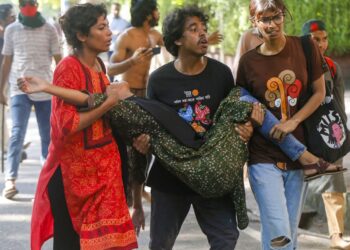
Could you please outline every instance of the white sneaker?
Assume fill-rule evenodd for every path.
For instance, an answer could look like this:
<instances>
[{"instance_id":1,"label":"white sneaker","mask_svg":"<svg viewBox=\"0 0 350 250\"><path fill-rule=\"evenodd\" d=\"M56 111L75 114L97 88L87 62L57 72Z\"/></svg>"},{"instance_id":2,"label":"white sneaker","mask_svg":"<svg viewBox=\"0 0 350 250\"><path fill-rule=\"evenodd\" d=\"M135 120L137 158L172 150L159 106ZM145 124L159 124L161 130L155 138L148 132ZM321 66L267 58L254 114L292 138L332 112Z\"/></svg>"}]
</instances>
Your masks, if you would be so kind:
<instances>
[{"instance_id":1,"label":"white sneaker","mask_svg":"<svg viewBox=\"0 0 350 250\"><path fill-rule=\"evenodd\" d=\"M7 199L12 199L18 192L18 191L15 186L15 181L13 180L7 180L5 183L5 187L2 192L2 196Z\"/></svg>"}]
</instances>

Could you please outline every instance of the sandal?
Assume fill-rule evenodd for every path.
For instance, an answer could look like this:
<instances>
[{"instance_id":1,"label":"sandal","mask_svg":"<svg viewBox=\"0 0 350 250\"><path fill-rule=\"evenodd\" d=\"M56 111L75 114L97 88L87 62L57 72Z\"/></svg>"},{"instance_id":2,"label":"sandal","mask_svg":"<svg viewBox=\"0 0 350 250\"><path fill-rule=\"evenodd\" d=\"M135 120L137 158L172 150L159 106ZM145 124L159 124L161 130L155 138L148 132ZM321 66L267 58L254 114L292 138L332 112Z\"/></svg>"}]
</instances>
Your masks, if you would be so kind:
<instances>
[{"instance_id":1,"label":"sandal","mask_svg":"<svg viewBox=\"0 0 350 250\"><path fill-rule=\"evenodd\" d=\"M342 173L348 170L346 169L348 168L343 168L342 166L338 165L336 165L336 168L332 170L328 171L327 172L327 168L332 164L328 162L323 160L322 158L319 158L318 162L314 163L315 164L304 165L303 169L308 170L308 169L312 169L317 170L317 172L311 175L305 175L305 181L309 181L325 175L330 175Z\"/></svg>"}]
</instances>

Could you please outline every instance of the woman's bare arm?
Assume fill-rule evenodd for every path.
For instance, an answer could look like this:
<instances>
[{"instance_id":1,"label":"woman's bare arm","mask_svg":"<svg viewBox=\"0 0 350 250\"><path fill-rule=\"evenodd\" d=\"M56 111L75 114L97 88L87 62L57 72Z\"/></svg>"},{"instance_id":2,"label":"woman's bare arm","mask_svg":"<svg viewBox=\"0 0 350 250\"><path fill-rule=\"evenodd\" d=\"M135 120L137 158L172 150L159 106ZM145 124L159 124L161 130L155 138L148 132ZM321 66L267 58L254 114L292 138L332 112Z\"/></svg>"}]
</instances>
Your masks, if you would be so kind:
<instances>
[{"instance_id":1,"label":"woman's bare arm","mask_svg":"<svg viewBox=\"0 0 350 250\"><path fill-rule=\"evenodd\" d=\"M62 99L66 102L70 104L78 106L82 106L87 105L89 95L78 90L70 89L50 84L49 82L43 79L36 77L24 77L18 79L17 82L20 89L24 92L28 94L40 92L44 92L58 97Z\"/></svg>"}]
</instances>

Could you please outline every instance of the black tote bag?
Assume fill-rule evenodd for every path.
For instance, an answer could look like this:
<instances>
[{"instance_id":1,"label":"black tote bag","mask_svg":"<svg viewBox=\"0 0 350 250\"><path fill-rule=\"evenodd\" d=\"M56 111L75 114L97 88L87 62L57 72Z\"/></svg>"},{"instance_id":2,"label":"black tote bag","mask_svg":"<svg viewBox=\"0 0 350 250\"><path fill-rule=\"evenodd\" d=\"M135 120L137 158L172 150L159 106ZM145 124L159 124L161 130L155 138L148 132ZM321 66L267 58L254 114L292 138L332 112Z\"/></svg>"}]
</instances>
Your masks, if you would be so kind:
<instances>
[{"instance_id":1,"label":"black tote bag","mask_svg":"<svg viewBox=\"0 0 350 250\"><path fill-rule=\"evenodd\" d=\"M316 111L303 122L305 137L308 150L317 156L322 158L327 161L334 162L347 154L350 150L350 133L346 125L346 118L341 116L339 111L341 107L333 100L332 96L330 83L326 81L326 97L324 102L318 107ZM302 36L301 39L303 48L307 63L308 79L307 95L301 100L301 105L304 105L313 94L311 81L312 77L311 52L311 43L310 36Z\"/></svg>"}]
</instances>

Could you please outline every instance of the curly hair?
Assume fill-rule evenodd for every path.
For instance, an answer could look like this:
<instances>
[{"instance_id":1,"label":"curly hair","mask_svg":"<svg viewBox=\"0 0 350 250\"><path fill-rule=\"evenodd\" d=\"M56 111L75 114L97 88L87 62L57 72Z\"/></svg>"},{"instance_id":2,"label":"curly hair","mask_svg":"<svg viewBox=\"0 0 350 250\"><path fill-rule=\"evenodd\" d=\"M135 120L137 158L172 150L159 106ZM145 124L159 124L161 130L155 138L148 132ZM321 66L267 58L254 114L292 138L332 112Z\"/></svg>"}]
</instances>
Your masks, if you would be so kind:
<instances>
[{"instance_id":1,"label":"curly hair","mask_svg":"<svg viewBox=\"0 0 350 250\"><path fill-rule=\"evenodd\" d=\"M205 15L202 10L195 6L187 6L185 7L176 9L166 16L163 22L163 29L162 29L164 44L166 48L173 56L177 57L179 48L174 42L181 38L184 32L185 27L185 23L188 17L197 17L206 25L209 19L208 15Z\"/></svg>"},{"instance_id":2,"label":"curly hair","mask_svg":"<svg viewBox=\"0 0 350 250\"><path fill-rule=\"evenodd\" d=\"M9 16L10 12L13 8L12 4L0 4L0 20L4 21L8 16Z\"/></svg>"},{"instance_id":3,"label":"curly hair","mask_svg":"<svg viewBox=\"0 0 350 250\"><path fill-rule=\"evenodd\" d=\"M96 4L87 3L83 4L79 4L72 7L68 9L66 13L61 17L60 16L59 22L64 33L68 44L75 49L81 49L82 43L77 37L78 32L83 35L89 35L90 28L97 23L98 18L102 16L106 17L107 13L106 8L104 4Z\"/></svg>"},{"instance_id":4,"label":"curly hair","mask_svg":"<svg viewBox=\"0 0 350 250\"><path fill-rule=\"evenodd\" d=\"M132 0L131 5L130 11L131 15L131 25L134 27L140 27L142 26L144 21L146 20L147 16L152 15L153 11L157 9L157 1L155 0Z\"/></svg>"}]
</instances>

